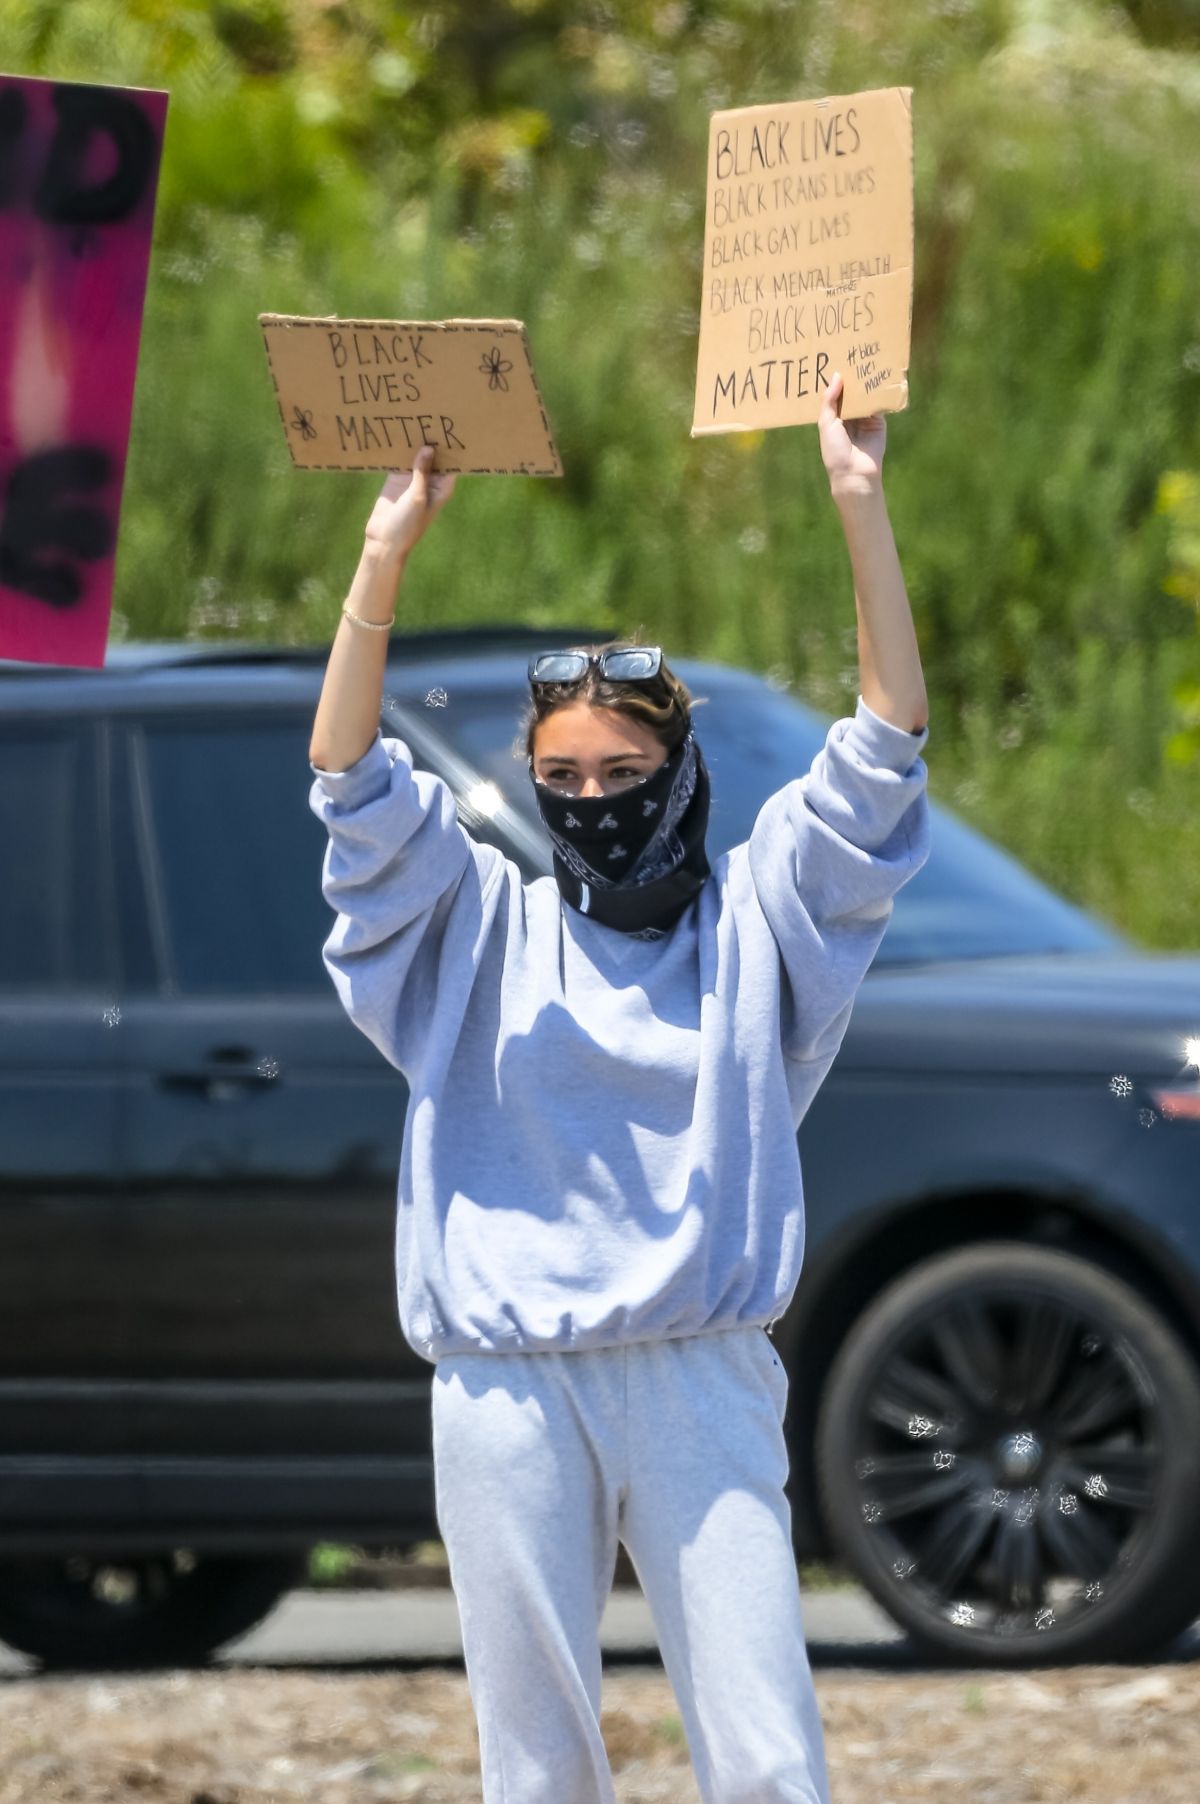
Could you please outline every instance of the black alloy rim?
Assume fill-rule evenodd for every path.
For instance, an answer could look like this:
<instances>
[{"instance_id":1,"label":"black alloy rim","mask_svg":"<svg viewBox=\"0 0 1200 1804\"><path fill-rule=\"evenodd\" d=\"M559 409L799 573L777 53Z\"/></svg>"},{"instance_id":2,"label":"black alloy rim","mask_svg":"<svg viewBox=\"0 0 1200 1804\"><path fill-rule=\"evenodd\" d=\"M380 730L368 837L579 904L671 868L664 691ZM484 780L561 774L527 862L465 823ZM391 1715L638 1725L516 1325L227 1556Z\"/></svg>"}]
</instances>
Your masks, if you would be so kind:
<instances>
[{"instance_id":1,"label":"black alloy rim","mask_svg":"<svg viewBox=\"0 0 1200 1804\"><path fill-rule=\"evenodd\" d=\"M14 1563L10 1573L42 1607L41 1614L60 1616L77 1622L127 1620L151 1615L184 1584L192 1582L198 1566L197 1556L186 1548L127 1559L71 1555L56 1559L32 1559Z\"/></svg>"},{"instance_id":2,"label":"black alloy rim","mask_svg":"<svg viewBox=\"0 0 1200 1804\"><path fill-rule=\"evenodd\" d=\"M947 1627L973 1639L1057 1639L1125 1587L1152 1539L1165 1426L1149 1375L1129 1342L1063 1299L989 1285L960 1295L905 1328L865 1384L854 1439L856 1500L871 1552L892 1591L903 1586L910 1610L945 1639Z\"/></svg>"}]
</instances>

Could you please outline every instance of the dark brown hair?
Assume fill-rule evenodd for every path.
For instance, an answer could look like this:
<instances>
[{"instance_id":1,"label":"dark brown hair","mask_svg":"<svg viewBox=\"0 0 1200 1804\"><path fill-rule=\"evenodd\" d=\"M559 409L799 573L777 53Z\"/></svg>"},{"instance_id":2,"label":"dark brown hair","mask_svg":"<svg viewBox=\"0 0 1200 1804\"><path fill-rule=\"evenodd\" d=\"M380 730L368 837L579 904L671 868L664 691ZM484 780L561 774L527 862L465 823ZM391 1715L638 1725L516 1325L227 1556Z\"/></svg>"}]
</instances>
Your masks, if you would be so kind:
<instances>
[{"instance_id":1,"label":"dark brown hair","mask_svg":"<svg viewBox=\"0 0 1200 1804\"><path fill-rule=\"evenodd\" d=\"M517 756L522 741L525 757L533 759L537 727L555 710L581 701L592 707L606 707L625 714L645 725L669 753L684 739L691 723L691 708L706 698L693 698L681 679L670 670L664 657L655 678L645 683L603 679L594 663L574 682L536 684L519 726ZM612 647L643 644L639 635L597 645L568 648L595 654Z\"/></svg>"}]
</instances>

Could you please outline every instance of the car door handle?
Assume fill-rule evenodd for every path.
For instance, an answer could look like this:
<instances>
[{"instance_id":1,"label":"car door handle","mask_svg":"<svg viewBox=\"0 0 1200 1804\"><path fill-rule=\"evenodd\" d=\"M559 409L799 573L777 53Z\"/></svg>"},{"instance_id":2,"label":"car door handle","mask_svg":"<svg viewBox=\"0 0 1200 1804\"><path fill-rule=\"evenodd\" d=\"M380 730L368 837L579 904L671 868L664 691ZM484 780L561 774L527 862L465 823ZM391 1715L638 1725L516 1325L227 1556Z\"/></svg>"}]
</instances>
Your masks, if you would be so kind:
<instances>
[{"instance_id":1,"label":"car door handle","mask_svg":"<svg viewBox=\"0 0 1200 1804\"><path fill-rule=\"evenodd\" d=\"M244 1072L202 1072L163 1072L158 1079L159 1087L170 1092L192 1093L214 1102L229 1102L266 1089L271 1083L270 1077L256 1071Z\"/></svg>"},{"instance_id":2,"label":"car door handle","mask_svg":"<svg viewBox=\"0 0 1200 1804\"><path fill-rule=\"evenodd\" d=\"M214 1101L228 1101L269 1086L281 1069L278 1060L263 1057L256 1060L251 1049L240 1046L215 1049L209 1056L211 1062L195 1070L159 1073L158 1082L163 1089L196 1093Z\"/></svg>"}]
</instances>

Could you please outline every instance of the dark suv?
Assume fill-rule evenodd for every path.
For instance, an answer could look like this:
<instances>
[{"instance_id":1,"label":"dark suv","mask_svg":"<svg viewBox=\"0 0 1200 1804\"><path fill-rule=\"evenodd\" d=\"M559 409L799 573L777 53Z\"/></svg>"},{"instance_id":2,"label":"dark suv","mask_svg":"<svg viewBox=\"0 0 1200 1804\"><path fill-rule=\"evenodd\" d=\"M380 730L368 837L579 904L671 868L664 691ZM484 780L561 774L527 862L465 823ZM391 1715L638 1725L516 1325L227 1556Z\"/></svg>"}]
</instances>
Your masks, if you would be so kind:
<instances>
[{"instance_id":1,"label":"dark suv","mask_svg":"<svg viewBox=\"0 0 1200 1804\"><path fill-rule=\"evenodd\" d=\"M250 1626L301 1573L306 1550L324 1539L393 1547L435 1536L429 1413L430 1368L401 1339L393 1295L393 1215L406 1091L402 1079L342 1012L319 955L333 919L319 891L325 833L309 807L308 743L327 650L184 644L113 646L104 671L0 664L0 1389L0 1636L51 1665L191 1660ZM1200 1492L1200 957L1146 953L1066 903L938 806L930 862L902 893L836 1061L800 1132L808 1221L804 1276L774 1339L790 1373L791 1489L798 1555L840 1557L918 1640L973 1662L1123 1656L1166 1640L1200 1612L1194 1526ZM383 726L452 787L467 831L496 843L531 878L551 868L522 763L512 750L531 647L609 638L608 629L474 631L392 639ZM758 676L681 659L712 775L711 854L744 840L765 796L808 769L829 724Z\"/></svg>"}]
</instances>

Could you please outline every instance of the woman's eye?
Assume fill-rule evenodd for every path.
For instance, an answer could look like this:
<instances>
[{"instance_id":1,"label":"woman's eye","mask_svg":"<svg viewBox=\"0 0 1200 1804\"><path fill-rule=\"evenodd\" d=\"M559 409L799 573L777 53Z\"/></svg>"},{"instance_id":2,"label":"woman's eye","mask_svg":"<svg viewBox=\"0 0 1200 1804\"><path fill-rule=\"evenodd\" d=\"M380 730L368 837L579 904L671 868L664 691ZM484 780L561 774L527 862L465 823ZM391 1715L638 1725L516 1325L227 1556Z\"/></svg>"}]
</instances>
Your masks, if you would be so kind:
<instances>
[{"instance_id":1,"label":"woman's eye","mask_svg":"<svg viewBox=\"0 0 1200 1804\"><path fill-rule=\"evenodd\" d=\"M548 770L545 774L544 780L551 783L568 782L575 780L575 772L558 768ZM608 774L614 778L639 778L641 774L639 770L634 767L617 767Z\"/></svg>"}]
</instances>

